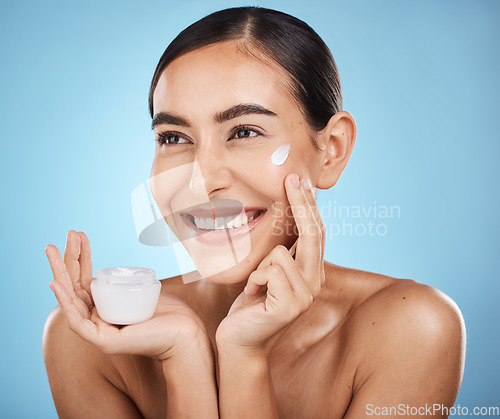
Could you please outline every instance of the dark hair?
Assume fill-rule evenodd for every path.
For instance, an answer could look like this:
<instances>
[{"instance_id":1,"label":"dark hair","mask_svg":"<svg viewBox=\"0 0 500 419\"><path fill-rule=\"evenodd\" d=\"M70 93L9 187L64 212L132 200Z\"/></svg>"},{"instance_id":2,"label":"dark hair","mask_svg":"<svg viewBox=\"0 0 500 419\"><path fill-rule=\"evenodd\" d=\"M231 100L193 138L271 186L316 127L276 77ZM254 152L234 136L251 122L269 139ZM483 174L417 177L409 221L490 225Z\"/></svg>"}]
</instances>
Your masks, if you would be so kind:
<instances>
[{"instance_id":1,"label":"dark hair","mask_svg":"<svg viewBox=\"0 0 500 419\"><path fill-rule=\"evenodd\" d=\"M162 72L173 60L184 54L209 45L228 40L242 40L242 46L251 52L247 46L252 46L283 68L290 76L289 83L292 95L299 104L310 127L317 132L324 129L332 115L342 109L342 99L339 76L335 62L329 49L317 33L303 21L282 12L258 7L239 7L222 10L211 14L194 23L181 32L170 44L161 57L154 74L149 93L149 110L153 118L153 95Z\"/></svg>"}]
</instances>

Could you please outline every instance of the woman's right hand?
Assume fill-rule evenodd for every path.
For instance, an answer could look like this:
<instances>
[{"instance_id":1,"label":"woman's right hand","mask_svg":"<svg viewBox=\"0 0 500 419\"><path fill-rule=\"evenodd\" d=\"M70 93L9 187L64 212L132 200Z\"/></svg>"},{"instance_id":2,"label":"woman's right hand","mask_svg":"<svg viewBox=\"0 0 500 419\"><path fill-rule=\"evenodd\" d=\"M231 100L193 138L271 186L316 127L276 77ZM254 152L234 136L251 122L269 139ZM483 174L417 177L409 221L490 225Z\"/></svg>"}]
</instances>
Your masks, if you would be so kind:
<instances>
[{"instance_id":1,"label":"woman's right hand","mask_svg":"<svg viewBox=\"0 0 500 419\"><path fill-rule=\"evenodd\" d=\"M105 353L110 354L127 354L142 355L165 361L180 353L201 348L212 348L203 323L190 307L177 297L161 292L156 311L150 320L140 323L121 327L104 322L99 316L93 303L90 286L93 279L90 244L86 235L82 232L69 231L63 260L59 251L54 245L48 245L45 250L55 279L49 284L59 303L70 329Z\"/></svg>"}]
</instances>

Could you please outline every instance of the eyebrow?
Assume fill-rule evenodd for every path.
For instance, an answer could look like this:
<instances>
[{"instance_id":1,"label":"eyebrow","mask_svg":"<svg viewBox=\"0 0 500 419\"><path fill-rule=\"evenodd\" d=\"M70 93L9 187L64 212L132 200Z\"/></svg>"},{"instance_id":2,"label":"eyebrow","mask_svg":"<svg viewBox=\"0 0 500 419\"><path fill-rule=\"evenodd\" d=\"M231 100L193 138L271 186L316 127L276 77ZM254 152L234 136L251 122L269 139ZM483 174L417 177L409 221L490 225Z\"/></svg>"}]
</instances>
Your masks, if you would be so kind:
<instances>
[{"instance_id":1,"label":"eyebrow","mask_svg":"<svg viewBox=\"0 0 500 419\"><path fill-rule=\"evenodd\" d=\"M233 106L226 110L222 112L216 113L214 116L214 120L219 123L222 123L227 121L244 115L257 114L273 116L277 116L277 114L259 105L255 104L239 104Z\"/></svg>"},{"instance_id":2,"label":"eyebrow","mask_svg":"<svg viewBox=\"0 0 500 419\"><path fill-rule=\"evenodd\" d=\"M165 112L160 112L154 116L151 125L151 129L154 129L155 126L163 124L168 124L189 127L190 123L185 119L181 117Z\"/></svg>"},{"instance_id":3,"label":"eyebrow","mask_svg":"<svg viewBox=\"0 0 500 419\"><path fill-rule=\"evenodd\" d=\"M222 123L241 116L246 115L255 114L273 116L277 116L277 114L257 104L237 104L221 112L216 113L212 118L218 123ZM165 112L160 112L154 116L151 125L152 129L156 126L162 124L168 124L189 127L190 125L189 121L182 117Z\"/></svg>"}]
</instances>

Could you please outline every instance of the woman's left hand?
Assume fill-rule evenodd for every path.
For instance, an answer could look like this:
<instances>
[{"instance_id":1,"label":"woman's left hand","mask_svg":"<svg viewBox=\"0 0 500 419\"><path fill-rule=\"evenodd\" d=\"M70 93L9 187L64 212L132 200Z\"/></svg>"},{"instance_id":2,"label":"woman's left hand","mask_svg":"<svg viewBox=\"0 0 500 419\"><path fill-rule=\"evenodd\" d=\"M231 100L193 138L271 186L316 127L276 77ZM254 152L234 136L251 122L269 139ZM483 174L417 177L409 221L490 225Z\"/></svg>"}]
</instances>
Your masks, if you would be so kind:
<instances>
[{"instance_id":1,"label":"woman's left hand","mask_svg":"<svg viewBox=\"0 0 500 419\"><path fill-rule=\"evenodd\" d=\"M309 308L320 290L325 278L323 261L325 238L324 229L308 179L303 179L300 183L297 175L288 175L285 181L285 188L299 234L295 260L287 248L281 245L275 247L250 276L243 293L239 295L231 307L227 316L218 327L216 338L218 349L228 349L246 354L268 355L277 340L290 324Z\"/></svg>"}]
</instances>

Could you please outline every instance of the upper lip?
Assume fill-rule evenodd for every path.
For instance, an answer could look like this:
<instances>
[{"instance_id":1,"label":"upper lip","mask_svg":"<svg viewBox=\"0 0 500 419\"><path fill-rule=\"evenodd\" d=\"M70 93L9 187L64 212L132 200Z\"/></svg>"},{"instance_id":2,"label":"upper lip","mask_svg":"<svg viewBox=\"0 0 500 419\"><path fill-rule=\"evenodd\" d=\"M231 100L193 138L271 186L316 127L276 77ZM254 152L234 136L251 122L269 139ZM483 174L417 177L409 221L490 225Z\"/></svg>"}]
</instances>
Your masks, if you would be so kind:
<instances>
[{"instance_id":1,"label":"upper lip","mask_svg":"<svg viewBox=\"0 0 500 419\"><path fill-rule=\"evenodd\" d=\"M257 211L261 210L265 211L265 208L259 207L245 207L241 202L232 200L231 205L218 205L214 203L213 207L210 203L206 204L198 205L179 211L180 216L190 215L194 217L203 218L230 217L235 217L243 213L249 216L253 215Z\"/></svg>"}]
</instances>

